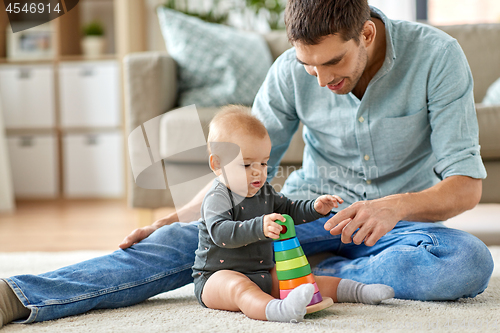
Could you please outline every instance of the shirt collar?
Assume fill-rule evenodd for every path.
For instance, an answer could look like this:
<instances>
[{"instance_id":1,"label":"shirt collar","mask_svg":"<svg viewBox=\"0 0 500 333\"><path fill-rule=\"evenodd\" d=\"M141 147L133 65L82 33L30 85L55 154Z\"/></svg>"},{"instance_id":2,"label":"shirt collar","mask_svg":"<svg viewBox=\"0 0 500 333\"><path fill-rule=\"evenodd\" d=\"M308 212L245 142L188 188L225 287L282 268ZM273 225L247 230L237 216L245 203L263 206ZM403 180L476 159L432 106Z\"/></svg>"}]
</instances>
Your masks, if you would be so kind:
<instances>
[{"instance_id":1,"label":"shirt collar","mask_svg":"<svg viewBox=\"0 0 500 333\"><path fill-rule=\"evenodd\" d=\"M394 46L392 26L392 22L382 11L375 7L370 6L371 12L371 16L377 18L381 19L385 26L386 40L386 53L384 62L382 66L375 76L372 80L373 81L379 78L384 75L392 69L394 65L394 61L396 58L396 54Z\"/></svg>"}]
</instances>

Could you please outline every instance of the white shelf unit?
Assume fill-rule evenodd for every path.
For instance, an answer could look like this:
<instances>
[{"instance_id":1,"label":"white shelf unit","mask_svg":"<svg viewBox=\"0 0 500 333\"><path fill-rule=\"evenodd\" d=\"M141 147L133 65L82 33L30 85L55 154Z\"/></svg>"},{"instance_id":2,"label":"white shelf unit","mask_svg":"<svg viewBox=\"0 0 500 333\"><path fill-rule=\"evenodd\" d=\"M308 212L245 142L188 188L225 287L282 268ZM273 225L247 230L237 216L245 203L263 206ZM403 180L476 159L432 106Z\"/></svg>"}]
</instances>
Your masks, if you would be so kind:
<instances>
[{"instance_id":1,"label":"white shelf unit","mask_svg":"<svg viewBox=\"0 0 500 333\"><path fill-rule=\"evenodd\" d=\"M124 130L121 97L120 65L115 38L115 14L126 4L122 1L106 0L81 0L71 11L52 21L53 33L51 43L54 48L54 58L49 60L35 59L24 61L8 58L6 33L10 28L4 4L0 1L0 91L9 149L15 196L19 198L91 198L110 197L125 198L125 167L123 134ZM107 46L105 54L97 58L84 57L80 46L82 26L95 19L100 20L104 24ZM123 23L128 27L128 20Z\"/></svg>"},{"instance_id":2,"label":"white shelf unit","mask_svg":"<svg viewBox=\"0 0 500 333\"><path fill-rule=\"evenodd\" d=\"M125 190L125 171L120 86L120 69L117 60L67 61L56 63L28 65L24 64L0 64L0 92L8 137L11 165L14 181L14 193L17 198L123 198Z\"/></svg>"}]
</instances>

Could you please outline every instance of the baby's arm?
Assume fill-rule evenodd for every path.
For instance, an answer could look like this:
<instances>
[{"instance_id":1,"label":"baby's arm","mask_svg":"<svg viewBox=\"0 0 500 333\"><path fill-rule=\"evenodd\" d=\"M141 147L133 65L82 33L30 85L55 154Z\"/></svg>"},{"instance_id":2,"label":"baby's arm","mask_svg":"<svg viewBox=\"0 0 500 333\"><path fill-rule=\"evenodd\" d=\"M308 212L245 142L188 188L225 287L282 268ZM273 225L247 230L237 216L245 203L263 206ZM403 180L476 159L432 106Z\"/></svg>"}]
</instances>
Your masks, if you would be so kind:
<instances>
[{"instance_id":1,"label":"baby's arm","mask_svg":"<svg viewBox=\"0 0 500 333\"><path fill-rule=\"evenodd\" d=\"M319 197L315 200L293 200L286 198L283 194L272 191L273 196L274 194L274 203L275 201L274 210L277 212L290 215L293 219L295 224L299 224L309 222L325 216L329 214L332 208L337 208L339 203L343 203L343 201L340 197L331 195L324 195Z\"/></svg>"},{"instance_id":2,"label":"baby's arm","mask_svg":"<svg viewBox=\"0 0 500 333\"><path fill-rule=\"evenodd\" d=\"M338 196L334 195L322 195L315 200L314 205L314 209L319 213L325 215L329 214L330 212L334 207L337 208L339 203L341 204L343 203L343 199Z\"/></svg>"},{"instance_id":3,"label":"baby's arm","mask_svg":"<svg viewBox=\"0 0 500 333\"><path fill-rule=\"evenodd\" d=\"M266 237L263 230L263 216L248 220L242 221L234 221L226 217L221 216L218 218L214 218L205 220L206 226L211 239L217 246L225 248L236 248L265 239Z\"/></svg>"},{"instance_id":4,"label":"baby's arm","mask_svg":"<svg viewBox=\"0 0 500 333\"><path fill-rule=\"evenodd\" d=\"M212 240L217 246L225 248L236 248L265 239L263 228L263 220L264 216L260 216L244 221L234 221L234 210L231 201L230 194L221 190L217 189L208 193L203 203L202 213L202 217L207 229L209 235Z\"/></svg>"}]
</instances>

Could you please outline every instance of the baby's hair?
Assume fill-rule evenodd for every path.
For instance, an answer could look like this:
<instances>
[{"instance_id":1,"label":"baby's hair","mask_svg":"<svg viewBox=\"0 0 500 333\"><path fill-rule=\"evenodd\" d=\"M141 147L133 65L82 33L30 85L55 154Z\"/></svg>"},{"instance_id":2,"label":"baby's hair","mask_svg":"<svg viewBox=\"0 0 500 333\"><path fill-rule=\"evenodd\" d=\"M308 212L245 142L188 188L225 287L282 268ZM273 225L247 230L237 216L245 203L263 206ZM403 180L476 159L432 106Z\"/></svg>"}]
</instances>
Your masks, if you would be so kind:
<instances>
[{"instance_id":1,"label":"baby's hair","mask_svg":"<svg viewBox=\"0 0 500 333\"><path fill-rule=\"evenodd\" d=\"M258 118L250 113L251 109L248 107L241 105L228 105L221 108L221 109L214 117L210 123L209 127L208 142L208 148L210 153L210 142L220 142L226 140L237 131L242 134L253 135L259 138L264 138L267 134L266 128Z\"/></svg>"}]
</instances>

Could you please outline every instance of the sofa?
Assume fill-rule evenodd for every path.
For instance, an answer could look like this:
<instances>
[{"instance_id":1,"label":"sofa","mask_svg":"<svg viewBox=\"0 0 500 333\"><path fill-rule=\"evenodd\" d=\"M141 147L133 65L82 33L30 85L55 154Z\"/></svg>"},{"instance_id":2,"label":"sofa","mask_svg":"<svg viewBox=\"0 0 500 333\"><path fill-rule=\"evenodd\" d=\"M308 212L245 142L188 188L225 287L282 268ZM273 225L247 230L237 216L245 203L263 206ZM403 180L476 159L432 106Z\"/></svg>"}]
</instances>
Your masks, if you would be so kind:
<instances>
[{"instance_id":1,"label":"sofa","mask_svg":"<svg viewBox=\"0 0 500 333\"><path fill-rule=\"evenodd\" d=\"M124 65L126 128L128 133L142 129L149 137L141 147L149 149L150 156L169 156L169 142L177 139L183 133L191 131L193 126L197 126L190 117L184 117L182 113L168 113L177 108L177 64L166 52L142 52L127 55L124 59ZM469 62L474 79L474 96L476 101L482 101L489 86L500 77L500 24L479 24L477 25L459 25L438 27L458 40L464 51ZM488 175L487 179L483 182L483 192L481 202L483 213L492 218L500 213L500 123L500 106L487 106L477 103L476 107L479 126L481 153ZM158 164L156 171L159 187L142 188L137 185L132 172L129 173L127 194L129 207L151 209L173 205L174 201ZM301 166L304 144L302 140L300 127L293 139L281 163L285 171L273 180L273 184L279 188L290 172ZM210 172L205 154L178 156L172 161L166 160L162 163L170 163L170 167L181 173L201 174ZM284 31L274 31L263 35L274 59L291 46L288 42ZM207 135L207 126L218 108L196 108L205 136ZM139 148L129 150L132 162ZM149 130L140 126L149 121ZM500 227L496 235L500 241ZM156 144L147 145L148 140ZM467 221L462 221L463 225L468 226Z\"/></svg>"}]
</instances>

